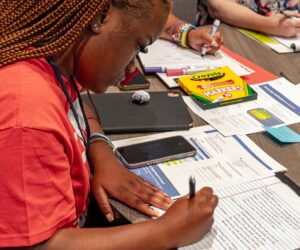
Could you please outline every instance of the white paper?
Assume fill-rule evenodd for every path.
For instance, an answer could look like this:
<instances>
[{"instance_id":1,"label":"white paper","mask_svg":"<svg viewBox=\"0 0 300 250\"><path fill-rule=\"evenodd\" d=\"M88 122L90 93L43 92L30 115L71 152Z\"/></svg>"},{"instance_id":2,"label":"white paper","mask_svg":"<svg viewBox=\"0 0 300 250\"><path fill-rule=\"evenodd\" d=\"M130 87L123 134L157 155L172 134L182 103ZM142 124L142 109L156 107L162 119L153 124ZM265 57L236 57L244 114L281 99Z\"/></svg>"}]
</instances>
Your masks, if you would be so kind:
<instances>
[{"instance_id":1,"label":"white paper","mask_svg":"<svg viewBox=\"0 0 300 250\"><path fill-rule=\"evenodd\" d=\"M214 215L214 224L212 230L200 241L196 244L181 248L185 250L200 249L228 250L235 249L270 249L274 250L291 249L295 249L300 247L300 199L292 190L275 177L265 179L231 186L214 190L220 199Z\"/></svg>"},{"instance_id":2,"label":"white paper","mask_svg":"<svg viewBox=\"0 0 300 250\"><path fill-rule=\"evenodd\" d=\"M167 76L166 73L157 73L157 76L162 80L164 84L166 84L168 88L178 88L179 86L176 80L177 79L182 76Z\"/></svg>"},{"instance_id":3,"label":"white paper","mask_svg":"<svg viewBox=\"0 0 300 250\"><path fill-rule=\"evenodd\" d=\"M268 47L279 53L290 53L294 52L294 48L293 50L290 46L287 46L283 43L282 43L277 40L281 38L280 37L270 36L266 34L259 34L261 35L269 38L273 40L272 42L265 42L258 39L257 39L251 35L243 31L245 30L241 29L239 31L247 36L252 39L260 43L266 47ZM260 33L258 32L250 31L254 33Z\"/></svg>"},{"instance_id":4,"label":"white paper","mask_svg":"<svg viewBox=\"0 0 300 250\"><path fill-rule=\"evenodd\" d=\"M282 77L273 81L250 86L259 94L257 100L239 103L231 105L207 110L203 110L189 97L182 97L191 110L211 125L225 136L239 135L244 135L264 131L263 126L282 126L300 122L300 89ZM266 119L257 115L259 112L263 112L271 116L273 119Z\"/></svg>"},{"instance_id":5,"label":"white paper","mask_svg":"<svg viewBox=\"0 0 300 250\"><path fill-rule=\"evenodd\" d=\"M190 131L179 131L157 134L149 136L117 141L112 142L117 147L154 139L168 137L174 135L182 135L197 149L197 153L195 157L190 157L144 168L132 170L138 175L146 179L160 188L172 198L184 195L188 193L188 180L190 175L194 175L197 182L197 190L205 185L216 187L262 178L272 175L276 172L286 170L284 167L274 160L264 152L246 136L242 136L224 137L210 126L204 126L191 129Z\"/></svg>"},{"instance_id":6,"label":"white paper","mask_svg":"<svg viewBox=\"0 0 300 250\"><path fill-rule=\"evenodd\" d=\"M280 43L287 47L288 48L292 50L292 52L295 52L300 51L300 34L299 36L291 38L287 38L272 36L272 38L276 40Z\"/></svg>"},{"instance_id":7,"label":"white paper","mask_svg":"<svg viewBox=\"0 0 300 250\"><path fill-rule=\"evenodd\" d=\"M214 55L205 55L204 60L201 56L199 52L183 48L175 44L168 41L162 40L158 40L150 46L149 46L147 54L139 54L140 61L144 68L153 67L181 68L192 66L220 67L228 66L239 76L251 74L255 71L238 62L220 50Z\"/></svg>"}]
</instances>

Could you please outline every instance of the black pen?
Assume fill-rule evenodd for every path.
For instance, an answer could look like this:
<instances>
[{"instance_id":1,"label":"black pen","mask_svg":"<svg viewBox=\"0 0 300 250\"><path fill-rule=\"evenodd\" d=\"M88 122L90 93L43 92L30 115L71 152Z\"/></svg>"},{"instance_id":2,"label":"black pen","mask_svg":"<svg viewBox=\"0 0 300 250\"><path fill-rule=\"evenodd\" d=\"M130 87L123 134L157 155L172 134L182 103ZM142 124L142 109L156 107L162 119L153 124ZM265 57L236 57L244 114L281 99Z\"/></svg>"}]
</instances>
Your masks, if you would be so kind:
<instances>
[{"instance_id":1,"label":"black pen","mask_svg":"<svg viewBox=\"0 0 300 250\"><path fill-rule=\"evenodd\" d=\"M194 177L192 176L190 176L189 181L189 198L191 198L195 196L196 185L196 181Z\"/></svg>"},{"instance_id":2,"label":"black pen","mask_svg":"<svg viewBox=\"0 0 300 250\"><path fill-rule=\"evenodd\" d=\"M297 16L290 14L289 14L285 11L283 10L278 11L281 12L279 13L283 15L287 18L293 19L298 17Z\"/></svg>"}]
</instances>

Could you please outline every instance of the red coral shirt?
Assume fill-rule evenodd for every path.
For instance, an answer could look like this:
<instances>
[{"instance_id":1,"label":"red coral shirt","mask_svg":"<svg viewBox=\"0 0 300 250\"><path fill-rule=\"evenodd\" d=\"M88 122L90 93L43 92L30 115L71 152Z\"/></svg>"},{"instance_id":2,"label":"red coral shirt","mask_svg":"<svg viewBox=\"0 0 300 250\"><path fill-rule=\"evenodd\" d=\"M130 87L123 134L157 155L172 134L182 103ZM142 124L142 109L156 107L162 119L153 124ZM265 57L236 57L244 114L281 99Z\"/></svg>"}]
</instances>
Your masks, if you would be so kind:
<instances>
[{"instance_id":1,"label":"red coral shirt","mask_svg":"<svg viewBox=\"0 0 300 250\"><path fill-rule=\"evenodd\" d=\"M0 247L26 246L36 244L49 238L60 228L72 225L86 208L86 200L89 190L89 171L84 148L76 123L65 96L51 67L44 59L33 59L12 64L0 69L0 202ZM74 102L77 112L81 115L76 94L68 80L64 79L65 83Z\"/></svg>"}]
</instances>

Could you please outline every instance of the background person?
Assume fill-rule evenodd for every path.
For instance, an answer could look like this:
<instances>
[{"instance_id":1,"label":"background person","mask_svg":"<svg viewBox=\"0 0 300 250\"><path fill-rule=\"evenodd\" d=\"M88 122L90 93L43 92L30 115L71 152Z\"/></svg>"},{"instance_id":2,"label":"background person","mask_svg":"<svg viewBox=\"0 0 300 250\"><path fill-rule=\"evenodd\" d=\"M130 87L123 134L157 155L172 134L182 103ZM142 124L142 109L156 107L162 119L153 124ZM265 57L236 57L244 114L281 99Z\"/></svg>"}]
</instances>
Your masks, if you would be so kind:
<instances>
[{"instance_id":1,"label":"background person","mask_svg":"<svg viewBox=\"0 0 300 250\"><path fill-rule=\"evenodd\" d=\"M210 18L215 19L215 18L219 19L223 22L237 27L250 29L268 34L285 37L294 37L300 34L300 0L261 0L257 1L253 0L199 0L199 13L198 20L203 23L207 22L206 17L210 16ZM293 15L299 18L288 18L280 13L281 10L288 14Z\"/></svg>"}]
</instances>

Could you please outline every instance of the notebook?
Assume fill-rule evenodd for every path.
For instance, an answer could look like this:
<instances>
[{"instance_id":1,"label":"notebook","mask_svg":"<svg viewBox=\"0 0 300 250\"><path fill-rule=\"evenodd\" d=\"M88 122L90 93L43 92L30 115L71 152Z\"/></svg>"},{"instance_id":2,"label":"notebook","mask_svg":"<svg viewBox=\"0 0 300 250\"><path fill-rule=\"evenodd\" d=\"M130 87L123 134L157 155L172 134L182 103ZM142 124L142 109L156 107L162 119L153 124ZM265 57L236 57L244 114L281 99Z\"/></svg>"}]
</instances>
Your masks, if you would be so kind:
<instances>
[{"instance_id":1,"label":"notebook","mask_svg":"<svg viewBox=\"0 0 300 250\"><path fill-rule=\"evenodd\" d=\"M145 104L137 104L132 102L132 93L109 93L97 95L96 94L92 95L96 107L100 117L102 129L108 134L117 133L144 132L168 131L189 129L192 125L192 119L180 93L172 91L167 92L149 92L151 98L149 102ZM83 95L82 98L91 108L92 106L87 95Z\"/></svg>"}]
</instances>

